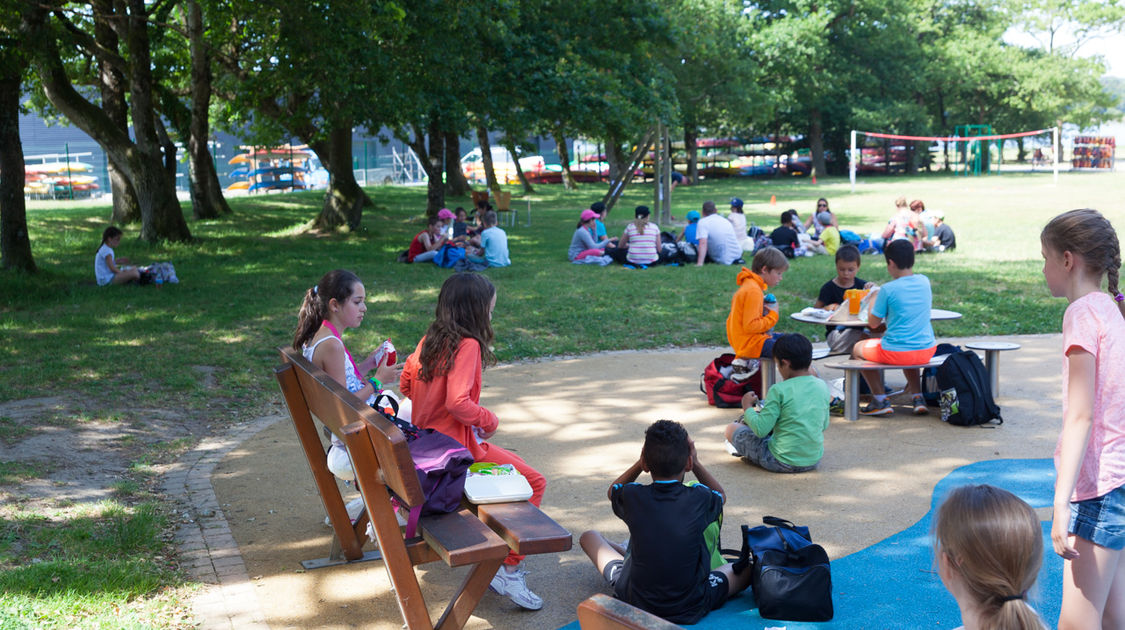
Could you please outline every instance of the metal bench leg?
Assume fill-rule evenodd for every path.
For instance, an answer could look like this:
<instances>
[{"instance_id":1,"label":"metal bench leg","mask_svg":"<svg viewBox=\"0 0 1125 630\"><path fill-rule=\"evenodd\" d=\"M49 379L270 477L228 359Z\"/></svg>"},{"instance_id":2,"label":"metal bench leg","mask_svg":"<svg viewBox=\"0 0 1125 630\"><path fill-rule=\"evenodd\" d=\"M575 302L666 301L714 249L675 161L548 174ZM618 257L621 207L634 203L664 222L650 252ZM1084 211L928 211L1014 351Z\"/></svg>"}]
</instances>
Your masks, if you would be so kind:
<instances>
[{"instance_id":1,"label":"metal bench leg","mask_svg":"<svg viewBox=\"0 0 1125 630\"><path fill-rule=\"evenodd\" d=\"M999 350L985 350L985 366L989 376L992 392L994 397L999 397Z\"/></svg>"},{"instance_id":2,"label":"metal bench leg","mask_svg":"<svg viewBox=\"0 0 1125 630\"><path fill-rule=\"evenodd\" d=\"M772 358L763 357L759 358L760 364L762 388L761 397L764 400L768 391L776 382L777 375L775 362Z\"/></svg>"},{"instance_id":3,"label":"metal bench leg","mask_svg":"<svg viewBox=\"0 0 1125 630\"><path fill-rule=\"evenodd\" d=\"M854 421L858 420L859 414L859 370L850 369L845 371L845 420Z\"/></svg>"}]
</instances>

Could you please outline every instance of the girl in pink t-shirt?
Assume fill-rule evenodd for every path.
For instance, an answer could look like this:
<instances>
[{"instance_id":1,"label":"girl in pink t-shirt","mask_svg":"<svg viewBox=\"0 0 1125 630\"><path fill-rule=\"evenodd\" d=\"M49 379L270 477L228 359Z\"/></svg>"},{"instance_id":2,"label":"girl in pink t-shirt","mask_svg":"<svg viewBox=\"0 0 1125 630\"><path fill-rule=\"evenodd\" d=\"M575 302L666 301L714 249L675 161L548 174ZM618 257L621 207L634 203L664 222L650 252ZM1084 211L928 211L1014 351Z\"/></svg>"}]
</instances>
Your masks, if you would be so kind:
<instances>
[{"instance_id":1,"label":"girl in pink t-shirt","mask_svg":"<svg viewBox=\"0 0 1125 630\"><path fill-rule=\"evenodd\" d=\"M1118 290L1118 271L1121 265L1118 237L1109 221L1094 209L1080 209L1061 214L1050 221L1041 233L1045 280L1052 297L1066 297L1069 303L1063 319L1063 425L1055 451L1056 479L1051 537L1056 553L1064 558L1063 597L1058 628L1125 628L1125 296ZM1100 290L1103 276L1108 279L1108 294Z\"/></svg>"}]
</instances>

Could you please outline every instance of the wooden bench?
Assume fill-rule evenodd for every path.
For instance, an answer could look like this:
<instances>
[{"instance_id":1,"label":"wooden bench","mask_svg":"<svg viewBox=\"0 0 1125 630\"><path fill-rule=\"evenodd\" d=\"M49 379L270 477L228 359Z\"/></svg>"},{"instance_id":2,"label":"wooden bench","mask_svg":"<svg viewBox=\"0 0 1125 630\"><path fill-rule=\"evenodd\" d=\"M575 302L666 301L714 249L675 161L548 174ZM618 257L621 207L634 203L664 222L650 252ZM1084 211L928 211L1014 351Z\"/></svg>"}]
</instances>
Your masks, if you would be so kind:
<instances>
[{"instance_id":1,"label":"wooden bench","mask_svg":"<svg viewBox=\"0 0 1125 630\"><path fill-rule=\"evenodd\" d=\"M850 421L858 420L859 414L859 384L860 372L866 370L879 370L922 369L939 366L944 362L948 355L936 355L928 362L923 364L901 365L892 365L857 359L852 359L826 364L827 368L839 369L845 371L845 418Z\"/></svg>"},{"instance_id":2,"label":"wooden bench","mask_svg":"<svg viewBox=\"0 0 1125 630\"><path fill-rule=\"evenodd\" d=\"M776 362L771 357L763 357L759 359L762 372L761 399L764 400L769 388L773 386L777 380ZM813 346L812 358L814 361L828 356L831 350L826 346Z\"/></svg>"},{"instance_id":3,"label":"wooden bench","mask_svg":"<svg viewBox=\"0 0 1125 630\"><path fill-rule=\"evenodd\" d=\"M578 604L577 613L581 630L681 630L681 627L617 599L604 594L596 594Z\"/></svg>"},{"instance_id":4,"label":"wooden bench","mask_svg":"<svg viewBox=\"0 0 1125 630\"><path fill-rule=\"evenodd\" d=\"M291 348L280 349L284 363L276 373L322 499L339 542L341 562L369 559L362 551L367 516L351 524L332 473L327 470L325 450L316 433L314 416L346 443L359 486L407 628L460 628L467 621L510 549L523 554L550 553L570 550L573 536L528 501L479 506L477 515L465 508L453 513L422 517L419 522L420 536L405 540L387 490L393 491L402 506L413 506L425 501L406 441L400 430ZM436 625L431 623L413 566L441 560L452 566L473 566Z\"/></svg>"},{"instance_id":5,"label":"wooden bench","mask_svg":"<svg viewBox=\"0 0 1125 630\"><path fill-rule=\"evenodd\" d=\"M993 397L999 397L999 353L1003 351L1016 350L1020 348L1020 345L1016 343L999 341L980 341L966 343L966 347L970 349L983 351L985 354L984 364L989 375Z\"/></svg>"}]
</instances>

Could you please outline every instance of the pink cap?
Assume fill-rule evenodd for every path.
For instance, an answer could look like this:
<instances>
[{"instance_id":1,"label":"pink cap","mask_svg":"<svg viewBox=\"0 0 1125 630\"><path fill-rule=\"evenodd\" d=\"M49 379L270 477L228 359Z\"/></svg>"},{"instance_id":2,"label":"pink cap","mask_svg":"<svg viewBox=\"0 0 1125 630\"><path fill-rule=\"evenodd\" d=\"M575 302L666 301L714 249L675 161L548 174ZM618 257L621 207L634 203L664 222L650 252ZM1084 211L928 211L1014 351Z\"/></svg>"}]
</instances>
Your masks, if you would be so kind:
<instances>
[{"instance_id":1,"label":"pink cap","mask_svg":"<svg viewBox=\"0 0 1125 630\"><path fill-rule=\"evenodd\" d=\"M584 222L593 219L598 218L600 215L596 212L590 209L587 209L581 212L580 221Z\"/></svg>"},{"instance_id":2,"label":"pink cap","mask_svg":"<svg viewBox=\"0 0 1125 630\"><path fill-rule=\"evenodd\" d=\"M440 219L455 219L455 214L447 208L443 208L438 212L437 217Z\"/></svg>"}]
</instances>

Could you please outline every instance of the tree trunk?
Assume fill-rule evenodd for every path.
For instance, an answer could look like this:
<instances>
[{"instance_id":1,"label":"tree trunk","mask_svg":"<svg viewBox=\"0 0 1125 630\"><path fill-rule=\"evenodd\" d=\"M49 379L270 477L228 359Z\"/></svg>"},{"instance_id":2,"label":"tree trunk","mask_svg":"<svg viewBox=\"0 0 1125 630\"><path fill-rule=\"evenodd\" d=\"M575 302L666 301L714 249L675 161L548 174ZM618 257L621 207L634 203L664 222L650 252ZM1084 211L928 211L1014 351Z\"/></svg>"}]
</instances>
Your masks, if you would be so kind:
<instances>
[{"instance_id":1,"label":"tree trunk","mask_svg":"<svg viewBox=\"0 0 1125 630\"><path fill-rule=\"evenodd\" d=\"M810 112L809 131L810 151L812 160L813 170L812 175L814 177L818 175L822 177L826 174L826 164L824 154L822 119L822 113L817 107Z\"/></svg>"},{"instance_id":2,"label":"tree trunk","mask_svg":"<svg viewBox=\"0 0 1125 630\"><path fill-rule=\"evenodd\" d=\"M454 132L445 132L444 137L444 152L447 195L455 197L467 196L472 189L461 168L460 159L460 136Z\"/></svg>"},{"instance_id":3,"label":"tree trunk","mask_svg":"<svg viewBox=\"0 0 1125 630\"><path fill-rule=\"evenodd\" d=\"M128 115L125 97L125 80L120 70L102 58L98 63L99 73L99 87L102 109L113 123L124 133L128 134ZM113 208L111 222L122 225L139 222L141 217L140 209L133 186L124 169L115 158L107 154L107 172L111 189ZM97 0L94 4L94 31L95 39L102 48L115 52L119 51L119 38L110 20L115 19L113 0Z\"/></svg>"},{"instance_id":4,"label":"tree trunk","mask_svg":"<svg viewBox=\"0 0 1125 630\"><path fill-rule=\"evenodd\" d=\"M356 181L352 165L352 129L350 121L337 121L326 139L309 143L329 174L329 182L321 212L314 221L313 227L322 230L334 230L343 226L353 231L359 228L361 221L363 208L369 201L366 194Z\"/></svg>"},{"instance_id":5,"label":"tree trunk","mask_svg":"<svg viewBox=\"0 0 1125 630\"><path fill-rule=\"evenodd\" d=\"M487 188L492 192L494 196L501 190L496 176L487 129L483 126L477 126L476 131L479 146L482 153L482 161L485 171ZM512 160L516 159L514 154L512 154Z\"/></svg>"},{"instance_id":6,"label":"tree trunk","mask_svg":"<svg viewBox=\"0 0 1125 630\"><path fill-rule=\"evenodd\" d=\"M529 180L523 170L518 157L514 143L510 143L505 145L513 159L517 175L523 188L525 195L532 194L535 192Z\"/></svg>"},{"instance_id":7,"label":"tree trunk","mask_svg":"<svg viewBox=\"0 0 1125 630\"><path fill-rule=\"evenodd\" d=\"M607 138L605 149L605 159L609 166L609 176L610 182L617 182L622 181L629 166L629 156L622 148L622 142L620 138L612 137Z\"/></svg>"},{"instance_id":8,"label":"tree trunk","mask_svg":"<svg viewBox=\"0 0 1125 630\"><path fill-rule=\"evenodd\" d=\"M557 150L560 160L560 164L562 168L562 180L565 190L576 190L577 186L570 169L570 160L569 153L565 139L560 132L555 132L553 136L556 142Z\"/></svg>"},{"instance_id":9,"label":"tree trunk","mask_svg":"<svg viewBox=\"0 0 1125 630\"><path fill-rule=\"evenodd\" d=\"M684 135L685 149L687 156L687 177L692 184L698 181L698 129L693 126L689 128L685 127Z\"/></svg>"},{"instance_id":10,"label":"tree trunk","mask_svg":"<svg viewBox=\"0 0 1125 630\"><path fill-rule=\"evenodd\" d=\"M0 269L10 269L33 273L38 271L32 255L26 217L26 207L23 191L25 168L19 131L19 117L22 76L27 65L26 61L13 59L18 53L12 49L0 54L0 148L0 195Z\"/></svg>"},{"instance_id":11,"label":"tree trunk","mask_svg":"<svg viewBox=\"0 0 1125 630\"><path fill-rule=\"evenodd\" d=\"M185 19L190 45L191 67L191 108L188 142L190 189L194 219L212 219L232 212L222 194L213 160L208 145L210 135L209 126L209 109L212 87L212 75L210 65L210 56L203 38L202 12L198 0L188 0Z\"/></svg>"}]
</instances>

